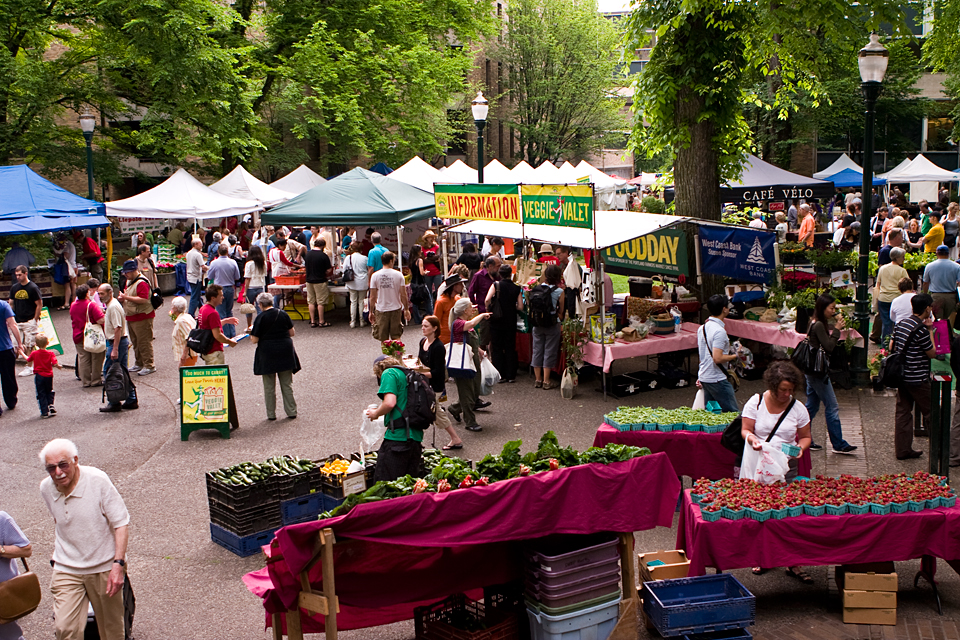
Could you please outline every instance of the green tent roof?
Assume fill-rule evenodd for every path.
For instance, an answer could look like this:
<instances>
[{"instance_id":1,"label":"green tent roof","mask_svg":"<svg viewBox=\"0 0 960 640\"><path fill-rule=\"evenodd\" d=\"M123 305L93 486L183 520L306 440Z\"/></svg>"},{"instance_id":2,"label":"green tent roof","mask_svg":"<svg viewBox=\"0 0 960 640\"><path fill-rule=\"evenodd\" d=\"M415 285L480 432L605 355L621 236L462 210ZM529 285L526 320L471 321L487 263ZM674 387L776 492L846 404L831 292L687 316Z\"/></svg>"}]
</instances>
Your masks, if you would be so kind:
<instances>
[{"instance_id":1,"label":"green tent roof","mask_svg":"<svg viewBox=\"0 0 960 640\"><path fill-rule=\"evenodd\" d=\"M394 226L417 220L429 218L435 215L435 202L432 194L398 181L358 167L269 210L261 215L263 224L280 225L347 225Z\"/></svg>"}]
</instances>

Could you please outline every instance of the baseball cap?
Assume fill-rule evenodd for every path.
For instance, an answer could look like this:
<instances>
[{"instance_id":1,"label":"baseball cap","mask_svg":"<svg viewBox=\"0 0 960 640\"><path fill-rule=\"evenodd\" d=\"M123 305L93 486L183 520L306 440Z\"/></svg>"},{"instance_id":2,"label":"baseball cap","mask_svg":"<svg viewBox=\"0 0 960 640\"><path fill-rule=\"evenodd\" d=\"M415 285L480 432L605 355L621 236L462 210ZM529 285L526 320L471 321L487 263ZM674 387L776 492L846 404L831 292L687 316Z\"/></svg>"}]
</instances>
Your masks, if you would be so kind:
<instances>
[{"instance_id":1,"label":"baseball cap","mask_svg":"<svg viewBox=\"0 0 960 640\"><path fill-rule=\"evenodd\" d=\"M121 269L123 273L126 273L134 271L138 269L137 261L133 260L128 260L123 263L122 269Z\"/></svg>"},{"instance_id":2,"label":"baseball cap","mask_svg":"<svg viewBox=\"0 0 960 640\"><path fill-rule=\"evenodd\" d=\"M939 245L937 248L936 252L939 253L949 253L950 249L947 245Z\"/></svg>"}]
</instances>

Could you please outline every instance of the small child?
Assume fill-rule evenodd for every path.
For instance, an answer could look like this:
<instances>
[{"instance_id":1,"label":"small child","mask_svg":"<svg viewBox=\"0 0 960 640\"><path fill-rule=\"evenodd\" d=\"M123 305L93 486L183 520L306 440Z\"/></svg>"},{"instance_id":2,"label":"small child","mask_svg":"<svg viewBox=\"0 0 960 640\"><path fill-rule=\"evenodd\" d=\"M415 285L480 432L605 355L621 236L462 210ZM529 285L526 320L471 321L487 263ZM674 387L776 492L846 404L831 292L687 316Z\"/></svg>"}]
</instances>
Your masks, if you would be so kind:
<instances>
[{"instance_id":1,"label":"small child","mask_svg":"<svg viewBox=\"0 0 960 640\"><path fill-rule=\"evenodd\" d=\"M46 418L57 415L54 405L53 376L53 367L62 368L58 361L54 352L46 349L49 342L47 336L39 333L36 337L36 349L28 356L28 363L33 365L37 398L42 418Z\"/></svg>"}]
</instances>

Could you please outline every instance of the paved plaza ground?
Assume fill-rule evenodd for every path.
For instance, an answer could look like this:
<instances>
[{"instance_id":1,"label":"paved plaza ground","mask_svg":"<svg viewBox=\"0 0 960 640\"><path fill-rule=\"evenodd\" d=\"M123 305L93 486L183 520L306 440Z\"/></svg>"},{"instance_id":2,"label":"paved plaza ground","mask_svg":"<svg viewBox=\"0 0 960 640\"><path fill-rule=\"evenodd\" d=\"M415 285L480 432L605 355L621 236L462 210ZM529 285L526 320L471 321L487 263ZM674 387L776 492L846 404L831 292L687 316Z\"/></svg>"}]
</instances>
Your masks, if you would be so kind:
<instances>
[{"instance_id":1,"label":"paved plaza ground","mask_svg":"<svg viewBox=\"0 0 960 640\"><path fill-rule=\"evenodd\" d=\"M12 515L33 543L35 569L45 587L44 602L22 625L27 639L53 638L48 562L54 542L54 526L39 496L38 485L45 475L36 454L47 440L66 436L80 445L80 462L106 470L124 497L132 517L128 569L137 595L136 640L266 638L262 605L242 584L241 576L264 565L261 557L239 558L211 541L203 473L217 467L284 454L315 458L358 450L361 410L376 399L371 365L380 348L365 329L349 329L343 310L329 315L336 326L317 330L297 321L295 344L303 366L294 383L299 415L295 420L266 421L260 379L252 375L254 346L246 341L226 351L240 412L241 427L230 440L221 440L214 431L200 432L181 443L177 418L178 376L170 345L171 322L164 312L156 319L157 374L137 378L140 410L115 414L99 414L100 389L83 389L68 370L55 372L58 417L40 420L31 379L22 377L19 407L0 416L0 477L4 483L0 507ZM758 597L755 637L769 639L911 638L960 638L955 620L960 620L960 577L941 562L938 571L945 615L938 617L928 585L912 588L919 561L896 563L900 579L898 627L860 627L841 624L839 597L829 588L827 567L808 568L816 583L808 587L776 570L759 577L741 569L733 573ZM597 381L585 381L573 401L561 400L559 392L534 389L532 378L520 377L516 385L498 385L491 409L479 413L483 433L463 432L463 457L476 460L518 437L533 446L545 430L554 429L562 443L581 449L590 446L603 414L620 403L596 393ZM853 391L840 393L845 426L861 425L864 445L853 459L824 452L814 453L813 473L848 471L873 474L926 469L927 459L899 462L893 457L893 396ZM670 407L689 406L695 393L690 388L635 395L624 403ZM414 638L412 622L340 634L347 639L404 640ZM673 528L637 533L637 550L673 549L676 545L676 521ZM70 336L67 312L53 313L60 336ZM815 441L827 442L822 412L814 422ZM742 401L762 387L759 382L746 382L737 397ZM409 327L404 341L414 346L420 333ZM72 344L61 361L73 363Z\"/></svg>"}]
</instances>

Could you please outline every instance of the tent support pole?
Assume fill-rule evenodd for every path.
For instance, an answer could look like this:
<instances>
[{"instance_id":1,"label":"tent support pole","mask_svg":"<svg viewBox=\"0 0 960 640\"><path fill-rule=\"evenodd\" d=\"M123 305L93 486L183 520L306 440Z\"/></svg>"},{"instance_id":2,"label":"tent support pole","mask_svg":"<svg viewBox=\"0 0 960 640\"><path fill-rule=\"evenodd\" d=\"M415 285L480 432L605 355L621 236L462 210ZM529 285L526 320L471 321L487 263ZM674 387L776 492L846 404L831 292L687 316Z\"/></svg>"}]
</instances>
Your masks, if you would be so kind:
<instances>
[{"instance_id":1,"label":"tent support pole","mask_svg":"<svg viewBox=\"0 0 960 640\"><path fill-rule=\"evenodd\" d=\"M448 263L448 253L447 238L447 234L441 230L441 248L443 264L443 275L445 278L448 273L449 268Z\"/></svg>"},{"instance_id":2,"label":"tent support pole","mask_svg":"<svg viewBox=\"0 0 960 640\"><path fill-rule=\"evenodd\" d=\"M604 332L605 326L605 301L604 297L605 291L605 275L603 262L600 258L599 251L594 250L594 259L597 265L599 272L599 286L598 299L600 302L601 322L600 327L601 347L601 351L603 355L601 365L601 373L603 385L604 400L607 400L607 377L603 367L605 360L605 352L606 348Z\"/></svg>"},{"instance_id":3,"label":"tent support pole","mask_svg":"<svg viewBox=\"0 0 960 640\"><path fill-rule=\"evenodd\" d=\"M397 262L398 268L402 273L402 265L403 267L402 258L403 232L403 226L399 225L397 227L398 242L397 251Z\"/></svg>"}]
</instances>

